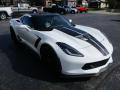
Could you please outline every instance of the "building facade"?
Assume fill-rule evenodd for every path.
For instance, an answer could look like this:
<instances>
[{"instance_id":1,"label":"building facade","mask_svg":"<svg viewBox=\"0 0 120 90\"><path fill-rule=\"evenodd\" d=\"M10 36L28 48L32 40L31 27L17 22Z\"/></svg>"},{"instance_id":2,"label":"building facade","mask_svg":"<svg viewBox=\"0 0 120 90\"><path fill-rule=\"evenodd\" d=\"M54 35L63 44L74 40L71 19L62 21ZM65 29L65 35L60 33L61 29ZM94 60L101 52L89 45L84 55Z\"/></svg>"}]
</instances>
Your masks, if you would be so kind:
<instances>
[{"instance_id":1,"label":"building facade","mask_svg":"<svg viewBox=\"0 0 120 90\"><path fill-rule=\"evenodd\" d=\"M7 6L11 4L12 2L13 4L12 0L0 0L0 5L5 6Z\"/></svg>"},{"instance_id":2,"label":"building facade","mask_svg":"<svg viewBox=\"0 0 120 90\"><path fill-rule=\"evenodd\" d=\"M24 2L22 3L27 2L29 1L25 0L0 0L0 4L1 6L5 6L16 5L17 3L21 3Z\"/></svg>"},{"instance_id":3,"label":"building facade","mask_svg":"<svg viewBox=\"0 0 120 90\"><path fill-rule=\"evenodd\" d=\"M10 5L14 5L18 3L27 2L28 4L28 2L32 5L38 5L43 6L47 6L53 3L63 6L63 5L76 6L76 0L0 0L0 5L9 6Z\"/></svg>"},{"instance_id":4,"label":"building facade","mask_svg":"<svg viewBox=\"0 0 120 90\"><path fill-rule=\"evenodd\" d=\"M75 0L67 0L67 5L71 7L76 7L77 3L77 1Z\"/></svg>"}]
</instances>

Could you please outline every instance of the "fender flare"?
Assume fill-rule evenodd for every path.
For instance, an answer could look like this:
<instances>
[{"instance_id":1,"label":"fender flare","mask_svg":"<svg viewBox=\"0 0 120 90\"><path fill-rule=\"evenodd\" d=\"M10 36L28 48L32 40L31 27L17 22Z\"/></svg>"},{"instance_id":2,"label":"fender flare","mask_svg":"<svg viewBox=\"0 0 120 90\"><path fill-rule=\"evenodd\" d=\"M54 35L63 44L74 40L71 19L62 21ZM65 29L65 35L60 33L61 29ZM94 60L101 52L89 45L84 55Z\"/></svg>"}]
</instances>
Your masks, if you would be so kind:
<instances>
[{"instance_id":1,"label":"fender flare","mask_svg":"<svg viewBox=\"0 0 120 90\"><path fill-rule=\"evenodd\" d=\"M56 55L58 59L58 61L57 61L59 65L60 71L61 72L62 71L62 67L60 59L57 54L53 47L51 47L53 46L47 43L43 43L40 47L40 51L42 47L44 46L48 46L53 50ZM40 52L40 53L41 53L42 52Z\"/></svg>"},{"instance_id":2,"label":"fender flare","mask_svg":"<svg viewBox=\"0 0 120 90\"><path fill-rule=\"evenodd\" d=\"M9 16L7 12L8 11L0 11L0 15L1 13L5 13L7 16L8 17Z\"/></svg>"}]
</instances>

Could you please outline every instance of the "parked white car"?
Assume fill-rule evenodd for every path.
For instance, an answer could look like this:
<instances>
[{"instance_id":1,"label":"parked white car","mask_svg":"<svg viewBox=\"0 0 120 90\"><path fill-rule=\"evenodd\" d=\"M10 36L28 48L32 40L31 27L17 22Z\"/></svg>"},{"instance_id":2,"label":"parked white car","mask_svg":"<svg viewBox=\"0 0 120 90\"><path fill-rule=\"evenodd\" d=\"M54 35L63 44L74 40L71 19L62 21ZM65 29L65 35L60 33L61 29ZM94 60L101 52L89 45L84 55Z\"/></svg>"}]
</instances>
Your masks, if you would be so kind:
<instances>
[{"instance_id":1,"label":"parked white car","mask_svg":"<svg viewBox=\"0 0 120 90\"><path fill-rule=\"evenodd\" d=\"M13 7L12 10L13 8L13 12L28 12L37 13L38 12L38 8L34 7L31 7L29 4L25 3L18 3L18 5Z\"/></svg>"},{"instance_id":2,"label":"parked white car","mask_svg":"<svg viewBox=\"0 0 120 90\"><path fill-rule=\"evenodd\" d=\"M19 18L13 19L10 20L10 28L11 36L15 44L24 43L30 47L40 56L41 60L46 61L48 61L51 66L59 72L66 75L74 75L72 76L80 75L84 76L88 75L92 76L97 75L102 72L106 70L111 63L113 62L112 55L113 51L113 47L105 35L98 30L94 28L89 27L80 25L76 25L72 23L71 24L71 20L69 20L63 16L58 14L50 14L46 13L48 14L26 14Z\"/></svg>"},{"instance_id":3,"label":"parked white car","mask_svg":"<svg viewBox=\"0 0 120 90\"><path fill-rule=\"evenodd\" d=\"M12 12L12 7L0 7L0 19L3 20L8 18L6 17L10 17L12 15L13 11Z\"/></svg>"},{"instance_id":4,"label":"parked white car","mask_svg":"<svg viewBox=\"0 0 120 90\"><path fill-rule=\"evenodd\" d=\"M78 13L78 10L75 8L67 6L63 6L67 12L68 13L72 13L73 14Z\"/></svg>"}]
</instances>

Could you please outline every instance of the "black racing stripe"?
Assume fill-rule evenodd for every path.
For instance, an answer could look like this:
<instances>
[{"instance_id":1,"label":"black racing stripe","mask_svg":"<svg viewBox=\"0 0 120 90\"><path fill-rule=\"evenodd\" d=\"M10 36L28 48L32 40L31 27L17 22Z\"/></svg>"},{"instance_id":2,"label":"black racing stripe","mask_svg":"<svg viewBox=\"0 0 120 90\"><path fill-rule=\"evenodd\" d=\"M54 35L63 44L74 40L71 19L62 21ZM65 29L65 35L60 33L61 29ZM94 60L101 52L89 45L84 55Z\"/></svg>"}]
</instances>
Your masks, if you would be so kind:
<instances>
[{"instance_id":1,"label":"black racing stripe","mask_svg":"<svg viewBox=\"0 0 120 90\"><path fill-rule=\"evenodd\" d=\"M36 41L34 45L37 49L37 47L38 45L41 40L40 36Z\"/></svg>"},{"instance_id":2,"label":"black racing stripe","mask_svg":"<svg viewBox=\"0 0 120 90\"><path fill-rule=\"evenodd\" d=\"M78 32L72 31L71 29L64 27L57 27L58 31L59 30L72 36L78 36L79 35Z\"/></svg>"},{"instance_id":3,"label":"black racing stripe","mask_svg":"<svg viewBox=\"0 0 120 90\"><path fill-rule=\"evenodd\" d=\"M97 43L93 40L88 39L87 42L88 42L98 49L101 53L105 56L109 54L105 47L103 47L102 43L101 46L99 42L99 44Z\"/></svg>"},{"instance_id":4,"label":"black racing stripe","mask_svg":"<svg viewBox=\"0 0 120 90\"><path fill-rule=\"evenodd\" d=\"M109 53L107 49L95 38L91 35L89 34L84 35L85 38L87 38L87 42L88 42L98 49L104 56L108 55Z\"/></svg>"},{"instance_id":5,"label":"black racing stripe","mask_svg":"<svg viewBox=\"0 0 120 90\"><path fill-rule=\"evenodd\" d=\"M91 42L90 44L94 45L104 56L108 55L109 53L107 49L95 38L91 35L86 32L80 30L75 28L76 29L72 28L75 30L80 33L83 33L85 38L89 39L87 40Z\"/></svg>"},{"instance_id":6,"label":"black racing stripe","mask_svg":"<svg viewBox=\"0 0 120 90\"><path fill-rule=\"evenodd\" d=\"M89 43L99 50L104 56L108 55L109 53L107 49L95 38L93 36L86 32L73 27L57 27L57 29L63 32L75 37L81 35L83 35L84 39L85 38L87 39L85 41ZM81 37L81 39L82 39L82 38Z\"/></svg>"},{"instance_id":7,"label":"black racing stripe","mask_svg":"<svg viewBox=\"0 0 120 90\"><path fill-rule=\"evenodd\" d=\"M97 40L92 36L91 37L91 41L95 42L97 46L97 50L98 48L104 55L105 56L109 54L108 50Z\"/></svg>"}]
</instances>

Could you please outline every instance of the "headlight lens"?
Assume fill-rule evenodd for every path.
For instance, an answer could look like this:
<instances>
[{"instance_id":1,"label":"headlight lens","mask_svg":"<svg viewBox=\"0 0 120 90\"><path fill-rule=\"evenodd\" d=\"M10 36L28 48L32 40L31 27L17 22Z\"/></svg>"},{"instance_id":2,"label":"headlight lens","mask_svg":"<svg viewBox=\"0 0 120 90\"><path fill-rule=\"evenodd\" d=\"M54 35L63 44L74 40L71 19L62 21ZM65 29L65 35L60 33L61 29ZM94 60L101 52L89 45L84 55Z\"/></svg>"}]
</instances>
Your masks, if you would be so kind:
<instances>
[{"instance_id":1,"label":"headlight lens","mask_svg":"<svg viewBox=\"0 0 120 90\"><path fill-rule=\"evenodd\" d=\"M64 43L58 42L57 41L57 45L67 54L73 56L83 57L85 56L78 51L72 47Z\"/></svg>"}]
</instances>

